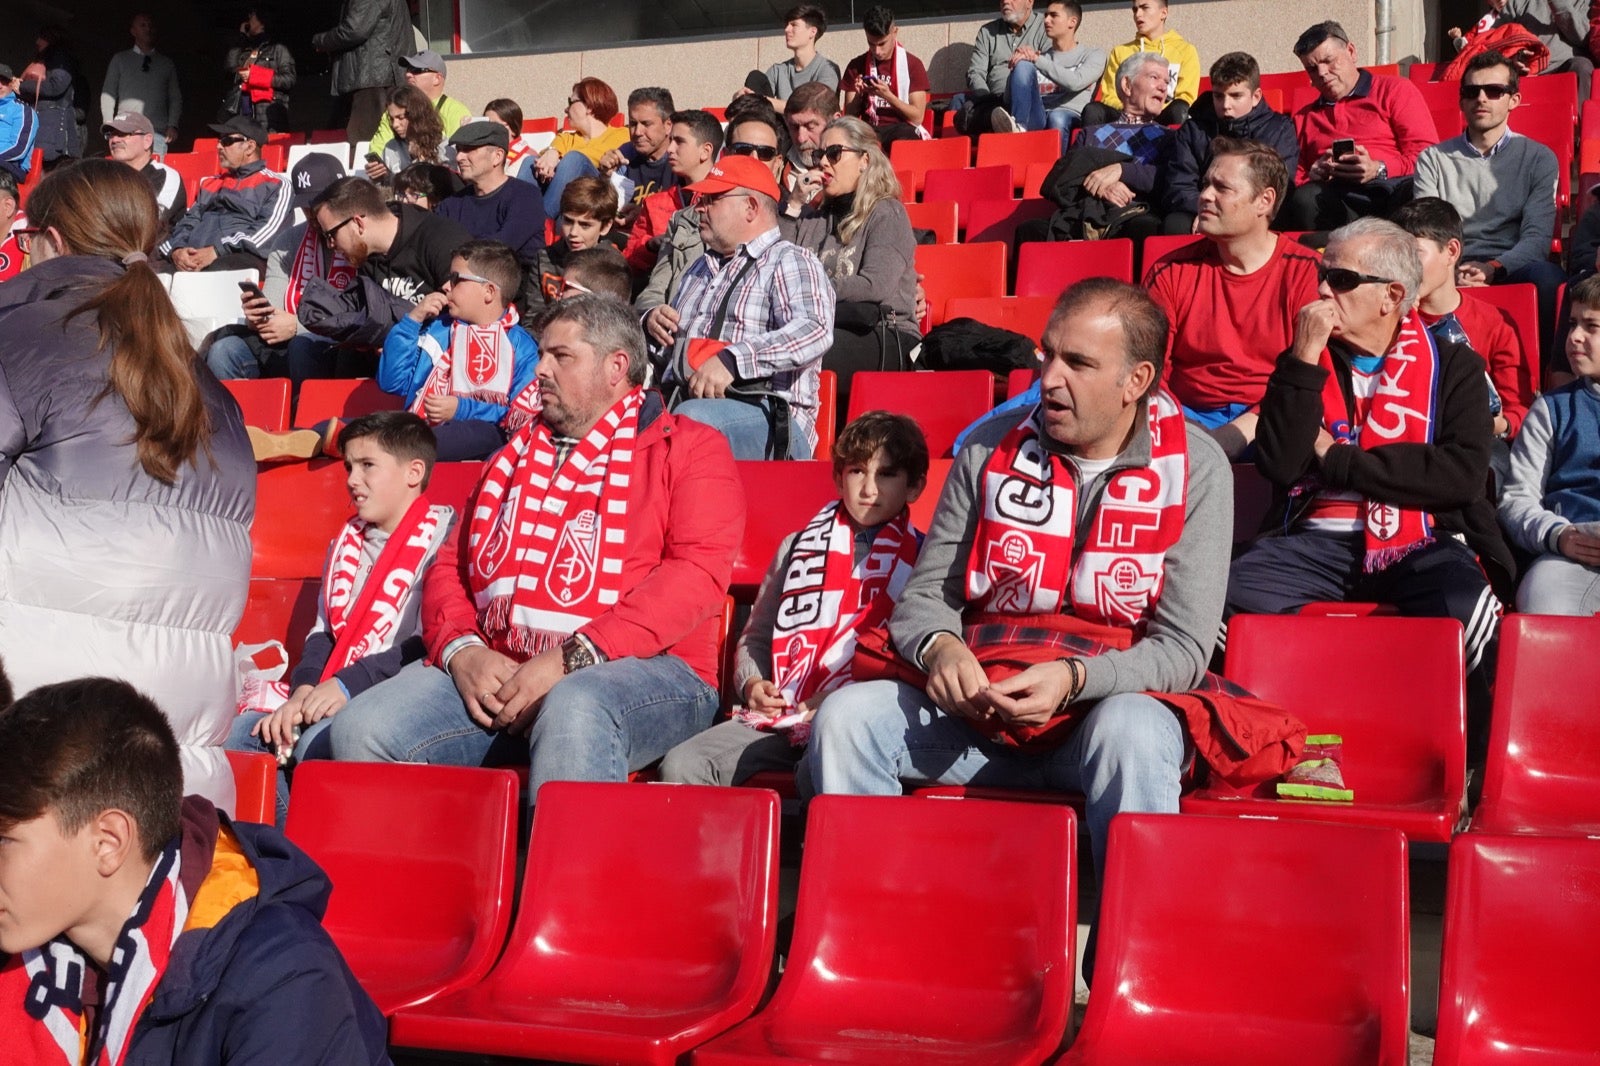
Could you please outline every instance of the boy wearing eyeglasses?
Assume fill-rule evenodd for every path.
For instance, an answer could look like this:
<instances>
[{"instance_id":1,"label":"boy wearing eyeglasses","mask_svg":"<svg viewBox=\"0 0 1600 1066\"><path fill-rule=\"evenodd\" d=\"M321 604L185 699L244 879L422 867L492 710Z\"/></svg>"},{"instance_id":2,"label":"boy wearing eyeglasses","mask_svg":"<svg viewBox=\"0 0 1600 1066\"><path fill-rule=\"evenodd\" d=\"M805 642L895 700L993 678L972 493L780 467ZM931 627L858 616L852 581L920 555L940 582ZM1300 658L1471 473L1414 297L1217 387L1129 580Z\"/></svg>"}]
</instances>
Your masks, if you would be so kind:
<instances>
[{"instance_id":1,"label":"boy wearing eyeglasses","mask_svg":"<svg viewBox=\"0 0 1600 1066\"><path fill-rule=\"evenodd\" d=\"M517 320L517 312L509 301L522 285L522 271L512 250L500 241L474 240L462 245L455 253L443 290L427 295L389 331L378 365L377 382L384 391L403 396L408 409L425 419L435 431L439 461L481 460L500 448L511 434L540 410L535 372L539 356L537 344Z\"/></svg>"}]
</instances>

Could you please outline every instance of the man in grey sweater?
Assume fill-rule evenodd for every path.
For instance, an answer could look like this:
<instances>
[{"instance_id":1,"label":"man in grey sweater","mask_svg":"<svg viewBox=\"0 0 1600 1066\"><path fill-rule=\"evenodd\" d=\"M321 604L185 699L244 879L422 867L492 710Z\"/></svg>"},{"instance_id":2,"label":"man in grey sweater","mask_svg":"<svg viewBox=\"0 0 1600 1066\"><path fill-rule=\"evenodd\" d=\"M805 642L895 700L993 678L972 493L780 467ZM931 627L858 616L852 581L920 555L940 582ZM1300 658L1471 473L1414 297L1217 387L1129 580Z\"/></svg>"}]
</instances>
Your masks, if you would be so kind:
<instances>
[{"instance_id":1,"label":"man in grey sweater","mask_svg":"<svg viewBox=\"0 0 1600 1066\"><path fill-rule=\"evenodd\" d=\"M1232 532L1232 479L1223 453L1204 431L1183 421L1169 395L1155 392L1165 353L1166 317L1141 289L1099 277L1069 287L1057 304L1043 338L1042 401L1036 409L995 420L974 432L951 469L920 558L888 624L896 649L927 676L921 687L899 680L866 681L841 689L822 703L800 777L803 793L900 794L902 781L1083 791L1096 868L1103 869L1106 830L1115 812L1177 810L1186 732L1175 713L1148 693L1184 693L1202 682L1221 621Z\"/></svg>"},{"instance_id":2,"label":"man in grey sweater","mask_svg":"<svg viewBox=\"0 0 1600 1066\"><path fill-rule=\"evenodd\" d=\"M182 96L175 64L168 56L155 51L155 31L151 17L143 12L134 15L129 28L134 47L113 55L108 65L100 97L103 122L110 123L119 113L138 112L148 117L155 131L153 149L156 155L166 155L169 142L175 140L181 114Z\"/></svg>"},{"instance_id":3,"label":"man in grey sweater","mask_svg":"<svg viewBox=\"0 0 1600 1066\"><path fill-rule=\"evenodd\" d=\"M1043 16L1032 9L1032 0L1000 0L1000 17L982 25L977 32L967 75L967 92L952 99L951 106L957 112L956 125L961 132L974 137L993 128L992 114L995 108L1003 106L1011 71L1016 63L1030 52L1036 54L1049 50L1051 46L1045 31Z\"/></svg>"},{"instance_id":4,"label":"man in grey sweater","mask_svg":"<svg viewBox=\"0 0 1600 1066\"><path fill-rule=\"evenodd\" d=\"M1417 159L1414 184L1415 197L1439 197L1454 206L1463 219L1464 246L1456 277L1458 286L1529 282L1537 286L1542 350L1549 352L1559 288L1566 280L1565 271L1548 259L1556 220L1557 157L1549 147L1511 131L1508 117L1520 101L1518 72L1499 52L1489 51L1471 61L1461 83L1461 106L1467 124L1465 133L1423 151Z\"/></svg>"}]
</instances>

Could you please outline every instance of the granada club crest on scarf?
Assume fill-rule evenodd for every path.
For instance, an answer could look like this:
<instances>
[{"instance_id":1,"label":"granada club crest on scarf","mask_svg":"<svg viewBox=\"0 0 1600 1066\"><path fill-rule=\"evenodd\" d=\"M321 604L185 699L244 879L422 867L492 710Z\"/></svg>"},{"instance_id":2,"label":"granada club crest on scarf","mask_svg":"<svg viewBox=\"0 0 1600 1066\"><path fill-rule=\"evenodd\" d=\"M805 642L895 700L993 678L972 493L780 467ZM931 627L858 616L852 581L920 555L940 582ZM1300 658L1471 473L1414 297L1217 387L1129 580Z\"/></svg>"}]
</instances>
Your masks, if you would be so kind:
<instances>
[{"instance_id":1,"label":"granada club crest on scarf","mask_svg":"<svg viewBox=\"0 0 1600 1066\"><path fill-rule=\"evenodd\" d=\"M1152 613L1164 582L1164 555L1182 536L1188 468L1187 441L1180 408L1170 396L1158 390L1145 406L1152 455L1147 465L1113 468L1086 530L1078 530L1077 506L1081 489L1070 460L1047 449L1042 442L1041 413L1037 407L1002 440L984 468L980 485L982 502L966 576L967 597L974 609L997 614L1047 614L1067 612L1098 624L1141 627Z\"/></svg>"},{"instance_id":2,"label":"granada club crest on scarf","mask_svg":"<svg viewBox=\"0 0 1600 1066\"><path fill-rule=\"evenodd\" d=\"M619 400L571 450L563 464L557 465L558 450L551 430L541 418L529 421L491 461L468 526L469 584L485 636L501 651L524 658L556 645L619 601L634 450L643 391L636 388Z\"/></svg>"},{"instance_id":3,"label":"granada club crest on scarf","mask_svg":"<svg viewBox=\"0 0 1600 1066\"><path fill-rule=\"evenodd\" d=\"M452 395L471 398L489 404L505 406L511 402L510 391L514 375L514 350L508 330L518 322L514 307L509 307L497 322L487 326L476 326L457 320L451 322L448 348L441 348L431 337L424 335L418 344L433 360L433 367L410 408L412 413L425 418L425 402L429 397Z\"/></svg>"}]
</instances>

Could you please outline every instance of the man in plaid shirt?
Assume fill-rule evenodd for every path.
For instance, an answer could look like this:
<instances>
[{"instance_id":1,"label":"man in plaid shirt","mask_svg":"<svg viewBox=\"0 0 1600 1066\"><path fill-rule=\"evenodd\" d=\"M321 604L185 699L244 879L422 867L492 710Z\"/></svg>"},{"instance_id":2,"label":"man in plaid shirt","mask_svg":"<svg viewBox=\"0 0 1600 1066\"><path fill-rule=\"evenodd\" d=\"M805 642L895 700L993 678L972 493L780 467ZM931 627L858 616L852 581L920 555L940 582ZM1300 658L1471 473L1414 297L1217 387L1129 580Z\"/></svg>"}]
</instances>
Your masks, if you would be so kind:
<instances>
[{"instance_id":1,"label":"man in plaid shirt","mask_svg":"<svg viewBox=\"0 0 1600 1066\"><path fill-rule=\"evenodd\" d=\"M780 237L776 218L781 195L770 170L752 157L724 157L705 179L686 188L694 195L706 254L690 266L673 302L650 310L643 322L657 353L672 356L662 379L666 391L684 396L675 412L722 431L737 459L811 458L815 444L821 364L832 342L836 297L816 256Z\"/></svg>"}]
</instances>

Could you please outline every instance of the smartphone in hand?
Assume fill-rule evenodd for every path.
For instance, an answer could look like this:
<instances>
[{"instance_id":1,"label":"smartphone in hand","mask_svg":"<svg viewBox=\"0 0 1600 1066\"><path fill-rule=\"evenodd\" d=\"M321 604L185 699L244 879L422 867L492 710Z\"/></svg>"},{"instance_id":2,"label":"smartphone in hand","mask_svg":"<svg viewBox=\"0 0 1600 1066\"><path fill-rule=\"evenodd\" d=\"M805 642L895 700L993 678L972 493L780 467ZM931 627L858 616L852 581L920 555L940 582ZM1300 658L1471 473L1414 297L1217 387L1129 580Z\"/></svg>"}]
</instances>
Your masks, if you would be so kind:
<instances>
[{"instance_id":1,"label":"smartphone in hand","mask_svg":"<svg viewBox=\"0 0 1600 1066\"><path fill-rule=\"evenodd\" d=\"M1347 156L1355 153L1355 141L1351 138L1340 138L1333 141L1331 148L1333 160L1337 162Z\"/></svg>"}]
</instances>

